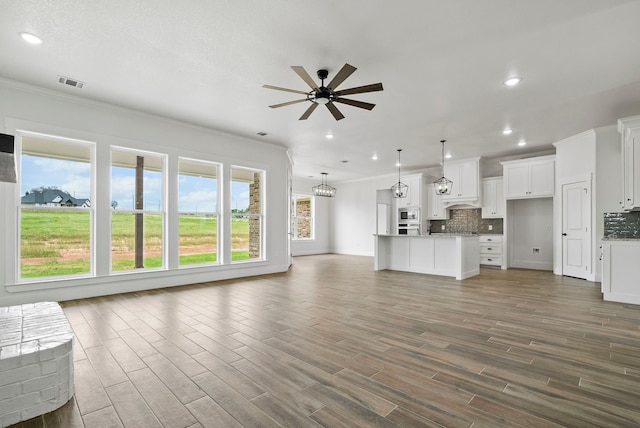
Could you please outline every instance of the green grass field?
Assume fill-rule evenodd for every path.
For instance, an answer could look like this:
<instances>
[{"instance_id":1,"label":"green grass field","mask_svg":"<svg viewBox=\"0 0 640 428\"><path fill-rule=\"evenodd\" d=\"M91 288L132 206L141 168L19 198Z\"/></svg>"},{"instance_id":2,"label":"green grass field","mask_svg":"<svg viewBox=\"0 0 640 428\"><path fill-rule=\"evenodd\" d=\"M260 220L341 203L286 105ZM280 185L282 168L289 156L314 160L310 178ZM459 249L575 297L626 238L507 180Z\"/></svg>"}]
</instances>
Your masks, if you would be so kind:
<instances>
[{"instance_id":1,"label":"green grass field","mask_svg":"<svg viewBox=\"0 0 640 428\"><path fill-rule=\"evenodd\" d=\"M52 210L23 210L21 214L21 248L20 275L24 278L90 273L90 217L88 212ZM180 246L179 262L181 266L194 264L211 263L217 261L217 219L212 217L189 215L180 215L179 222ZM134 270L135 228L135 215L130 213L114 212L112 216L112 271ZM162 266L162 219L160 215L145 214L144 219L144 268L156 268ZM249 220L245 218L233 218L232 223L232 260L249 260Z\"/></svg>"}]
</instances>

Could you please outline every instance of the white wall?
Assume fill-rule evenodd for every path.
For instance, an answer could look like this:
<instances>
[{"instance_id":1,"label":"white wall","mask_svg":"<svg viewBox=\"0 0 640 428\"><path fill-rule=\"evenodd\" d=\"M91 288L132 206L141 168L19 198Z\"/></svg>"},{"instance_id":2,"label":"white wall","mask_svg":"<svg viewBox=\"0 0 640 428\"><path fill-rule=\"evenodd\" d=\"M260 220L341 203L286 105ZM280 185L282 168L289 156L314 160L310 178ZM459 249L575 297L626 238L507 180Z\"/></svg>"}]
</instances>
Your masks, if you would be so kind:
<instances>
[{"instance_id":1,"label":"white wall","mask_svg":"<svg viewBox=\"0 0 640 428\"><path fill-rule=\"evenodd\" d=\"M332 184L338 189L331 214L332 251L339 254L347 254L369 256L374 256L374 235L376 231L376 202L377 190L389 188L397 182L397 176L391 175L361 180L357 180Z\"/></svg>"},{"instance_id":2,"label":"white wall","mask_svg":"<svg viewBox=\"0 0 640 428\"><path fill-rule=\"evenodd\" d=\"M510 258L509 267L545 270L553 270L553 198L536 198L507 201L507 212L509 216L508 230L510 252ZM539 254L533 254L532 248L540 248Z\"/></svg>"},{"instance_id":3,"label":"white wall","mask_svg":"<svg viewBox=\"0 0 640 428\"><path fill-rule=\"evenodd\" d=\"M557 231L562 231L562 185L573 181L590 180L592 197L591 246L591 270L588 275L588 279L594 281L601 281L600 243L604 227L604 212L619 212L622 195L621 157L620 137L615 125L586 131L555 143L556 149L556 194L558 198L554 214L554 223ZM554 237L555 254L554 259L554 272L562 275L562 246L563 242L561 234L557 233Z\"/></svg>"},{"instance_id":4,"label":"white wall","mask_svg":"<svg viewBox=\"0 0 640 428\"><path fill-rule=\"evenodd\" d=\"M330 211L332 207L334 198L322 197L314 197L314 240L292 240L291 247L293 256L328 253L331 252L330 225ZM320 183L320 180L313 181L309 180L295 178L292 183L292 190L293 194L307 195L312 196L312 187Z\"/></svg>"},{"instance_id":5,"label":"white wall","mask_svg":"<svg viewBox=\"0 0 640 428\"><path fill-rule=\"evenodd\" d=\"M99 275L91 278L15 284L14 265L8 260L15 260L17 184L0 183L0 306L45 300L61 300L170 286L284 271L288 268L287 233L287 215L289 207L287 199L288 175L292 167L285 148L139 112L0 79L0 132L12 134L18 129L96 142L98 157L98 175L107 171L109 147L115 145L164 153L169 156L169 169L176 167L178 156L223 162L227 172L230 164L266 170L266 235L265 261L210 267L195 267L157 271L135 272L118 275ZM98 234L110 229L100 219L109 219L109 201L98 200L96 211ZM177 186L169 183L169 205L172 195L176 199ZM223 200L223 208L231 206L228 193ZM169 240L177 237L177 225L173 233L170 228ZM98 253L109 253L109 248L98 248Z\"/></svg>"}]
</instances>

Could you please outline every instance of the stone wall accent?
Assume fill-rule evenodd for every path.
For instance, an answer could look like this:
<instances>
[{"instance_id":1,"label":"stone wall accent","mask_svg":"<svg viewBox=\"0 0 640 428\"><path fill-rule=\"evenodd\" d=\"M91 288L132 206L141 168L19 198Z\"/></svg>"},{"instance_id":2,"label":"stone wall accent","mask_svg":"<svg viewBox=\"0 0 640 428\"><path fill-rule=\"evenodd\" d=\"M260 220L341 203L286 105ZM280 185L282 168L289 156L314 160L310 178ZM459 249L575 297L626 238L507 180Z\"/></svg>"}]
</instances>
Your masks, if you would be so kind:
<instances>
[{"instance_id":1,"label":"stone wall accent","mask_svg":"<svg viewBox=\"0 0 640 428\"><path fill-rule=\"evenodd\" d=\"M261 258L261 217L249 216L249 259ZM253 181L249 186L250 197L249 204L249 213L254 214L261 214L262 207L261 194L261 175L259 172L255 172Z\"/></svg>"},{"instance_id":2,"label":"stone wall accent","mask_svg":"<svg viewBox=\"0 0 640 428\"><path fill-rule=\"evenodd\" d=\"M431 227L432 233L467 233L490 234L503 234L503 219L483 219L481 216L481 209L450 209L450 220L431 220ZM442 225L445 225L445 230L442 230ZM493 230L488 230L491 224Z\"/></svg>"},{"instance_id":3,"label":"stone wall accent","mask_svg":"<svg viewBox=\"0 0 640 428\"><path fill-rule=\"evenodd\" d=\"M636 211L631 212L613 213L604 213L604 237L629 238L635 238L640 239L640 212Z\"/></svg>"},{"instance_id":4,"label":"stone wall accent","mask_svg":"<svg viewBox=\"0 0 640 428\"><path fill-rule=\"evenodd\" d=\"M296 211L294 214L297 218L297 238L311 238L311 196L306 199L300 198L295 201Z\"/></svg>"},{"instance_id":5,"label":"stone wall accent","mask_svg":"<svg viewBox=\"0 0 640 428\"><path fill-rule=\"evenodd\" d=\"M74 393L73 368L73 332L69 323L59 304L54 302L41 302L16 306L0 307L0 427L4 427L39 416L59 408L71 399Z\"/></svg>"}]
</instances>

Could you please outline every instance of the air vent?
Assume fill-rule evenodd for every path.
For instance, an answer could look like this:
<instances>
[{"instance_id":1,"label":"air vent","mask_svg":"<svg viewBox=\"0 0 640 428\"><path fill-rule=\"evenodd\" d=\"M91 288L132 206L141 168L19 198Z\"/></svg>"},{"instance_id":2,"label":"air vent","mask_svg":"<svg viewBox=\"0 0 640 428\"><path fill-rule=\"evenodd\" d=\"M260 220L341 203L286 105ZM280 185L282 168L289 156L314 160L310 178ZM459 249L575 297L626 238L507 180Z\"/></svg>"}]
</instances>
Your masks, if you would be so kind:
<instances>
[{"instance_id":1,"label":"air vent","mask_svg":"<svg viewBox=\"0 0 640 428\"><path fill-rule=\"evenodd\" d=\"M262 137L269 135L265 132L261 131L262 132L258 132L257 135L262 136L264 136Z\"/></svg>"},{"instance_id":2,"label":"air vent","mask_svg":"<svg viewBox=\"0 0 640 428\"><path fill-rule=\"evenodd\" d=\"M58 82L62 84L74 87L80 89L85 85L85 83L77 80L75 79L67 78L69 77L58 76Z\"/></svg>"}]
</instances>

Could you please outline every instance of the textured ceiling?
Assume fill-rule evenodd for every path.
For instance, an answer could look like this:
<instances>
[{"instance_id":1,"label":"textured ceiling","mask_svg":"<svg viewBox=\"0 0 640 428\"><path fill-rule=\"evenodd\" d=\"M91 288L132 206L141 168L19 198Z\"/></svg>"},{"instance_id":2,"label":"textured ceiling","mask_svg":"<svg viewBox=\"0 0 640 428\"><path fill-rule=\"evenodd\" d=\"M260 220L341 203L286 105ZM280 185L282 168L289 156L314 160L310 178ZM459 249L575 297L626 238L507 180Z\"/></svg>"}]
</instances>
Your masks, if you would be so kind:
<instances>
[{"instance_id":1,"label":"textured ceiling","mask_svg":"<svg viewBox=\"0 0 640 428\"><path fill-rule=\"evenodd\" d=\"M438 166L441 139L445 138L453 159L478 155L493 158L551 149L551 143L591 128L614 124L618 118L640 114L640 49L640 1L588 0L410 0L392 2L379 0L305 1L192 0L185 2L162 0L54 1L2 0L0 18L0 76L84 97L141 110L288 147L294 162L295 177L318 176L324 170L332 181L394 173L398 147L403 149L403 169L411 170ZM297 99L301 95L261 88L263 83L305 91L309 87L289 68L300 64L315 78L317 68L329 69L329 79L347 62L358 68L339 88L383 82L384 91L348 97L377 104L371 112L342 104L338 105L346 118L338 122L320 105L306 122L297 120L308 106L306 102L272 110L267 106ZM45 40L40 46L30 46L17 37L20 31L32 32ZM67 76L87 83L81 90L58 84L57 76ZM509 89L501 82L511 75L523 76L522 84ZM503 137L501 130L508 125L515 132ZM528 143L523 149L516 145L522 138ZM330 141L323 137L328 131L336 137ZM380 159L370 160L374 151Z\"/></svg>"}]
</instances>

